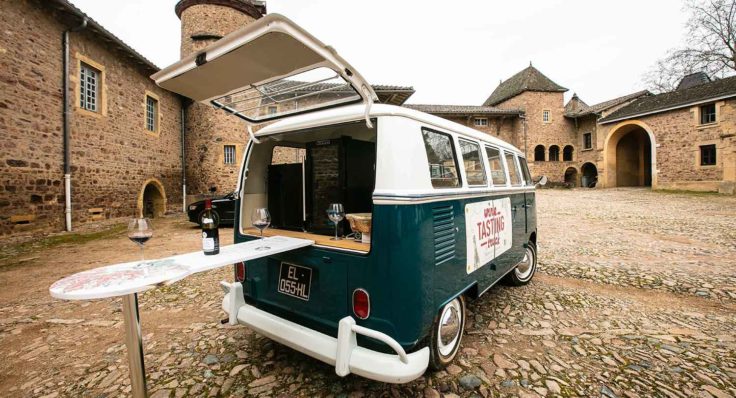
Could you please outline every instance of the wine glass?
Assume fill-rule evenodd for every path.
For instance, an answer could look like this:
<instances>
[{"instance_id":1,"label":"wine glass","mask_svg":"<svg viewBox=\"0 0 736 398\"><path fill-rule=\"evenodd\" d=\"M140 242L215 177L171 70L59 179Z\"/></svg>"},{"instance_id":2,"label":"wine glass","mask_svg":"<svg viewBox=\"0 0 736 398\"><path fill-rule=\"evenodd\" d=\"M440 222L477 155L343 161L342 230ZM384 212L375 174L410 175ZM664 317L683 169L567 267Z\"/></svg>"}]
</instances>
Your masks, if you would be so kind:
<instances>
[{"instance_id":1,"label":"wine glass","mask_svg":"<svg viewBox=\"0 0 736 398\"><path fill-rule=\"evenodd\" d=\"M139 246L141 250L141 264L144 260L144 244L153 236L153 228L151 222L148 218L134 218L129 222L128 229L128 238Z\"/></svg>"},{"instance_id":2,"label":"wine glass","mask_svg":"<svg viewBox=\"0 0 736 398\"><path fill-rule=\"evenodd\" d=\"M271 217L269 212L267 208L256 208L253 212L251 217L252 225L260 230L261 240L264 240L263 233L264 229L268 228L271 222ZM267 246L261 245L254 250L266 250L271 248Z\"/></svg>"},{"instance_id":3,"label":"wine glass","mask_svg":"<svg viewBox=\"0 0 736 398\"><path fill-rule=\"evenodd\" d=\"M338 237L338 228L339 222L343 220L345 216L343 205L339 203L333 203L329 205L327 211L327 215L330 220L334 223L335 227L335 237L330 240L340 240L343 238Z\"/></svg>"}]
</instances>

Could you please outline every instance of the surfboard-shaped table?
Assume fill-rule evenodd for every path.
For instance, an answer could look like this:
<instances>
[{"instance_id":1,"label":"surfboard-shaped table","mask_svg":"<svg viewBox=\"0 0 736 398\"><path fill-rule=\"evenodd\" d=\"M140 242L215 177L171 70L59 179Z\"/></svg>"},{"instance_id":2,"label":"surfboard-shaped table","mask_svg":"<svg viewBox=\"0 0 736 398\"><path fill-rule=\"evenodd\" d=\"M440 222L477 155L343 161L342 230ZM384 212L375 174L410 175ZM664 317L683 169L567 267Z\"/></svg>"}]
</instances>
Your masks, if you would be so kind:
<instances>
[{"instance_id":1,"label":"surfboard-shaped table","mask_svg":"<svg viewBox=\"0 0 736 398\"><path fill-rule=\"evenodd\" d=\"M160 286L169 285L193 274L301 248L313 245L315 241L281 236L274 236L260 240L256 240L222 247L218 255L205 255L200 251L159 259L123 263L97 268L71 275L56 282L50 287L50 294L56 298L70 300L90 300L122 296L123 300L123 311L126 343L129 360L129 368L133 397L147 397L146 382L137 294Z\"/></svg>"}]
</instances>

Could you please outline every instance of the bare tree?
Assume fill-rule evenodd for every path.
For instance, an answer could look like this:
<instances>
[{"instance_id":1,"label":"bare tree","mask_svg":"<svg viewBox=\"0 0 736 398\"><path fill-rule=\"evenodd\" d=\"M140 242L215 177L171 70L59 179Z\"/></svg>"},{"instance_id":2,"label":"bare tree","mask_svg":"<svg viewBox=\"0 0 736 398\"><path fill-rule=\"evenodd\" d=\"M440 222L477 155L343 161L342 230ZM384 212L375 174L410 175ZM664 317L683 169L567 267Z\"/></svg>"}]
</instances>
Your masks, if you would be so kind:
<instances>
[{"instance_id":1,"label":"bare tree","mask_svg":"<svg viewBox=\"0 0 736 398\"><path fill-rule=\"evenodd\" d=\"M708 74L711 78L720 78L736 74L736 0L687 0L685 7L691 14L686 26L686 36L684 48L670 50L664 58L658 61L651 71L644 75L644 81L654 92L664 92L674 90L682 77L688 74L702 71Z\"/></svg>"}]
</instances>

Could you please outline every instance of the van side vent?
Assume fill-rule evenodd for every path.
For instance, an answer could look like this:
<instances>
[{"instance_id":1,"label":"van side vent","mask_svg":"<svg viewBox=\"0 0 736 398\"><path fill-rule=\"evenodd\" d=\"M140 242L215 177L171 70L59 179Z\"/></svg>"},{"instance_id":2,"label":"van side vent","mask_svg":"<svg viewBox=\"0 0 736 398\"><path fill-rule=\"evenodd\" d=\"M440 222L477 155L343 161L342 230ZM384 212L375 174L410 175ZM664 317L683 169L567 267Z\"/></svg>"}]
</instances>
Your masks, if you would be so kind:
<instances>
[{"instance_id":1,"label":"van side vent","mask_svg":"<svg viewBox=\"0 0 736 398\"><path fill-rule=\"evenodd\" d=\"M454 215L452 206L437 207L433 209L433 235L434 241L435 263L438 265L455 258L455 248L456 244L455 233Z\"/></svg>"}]
</instances>

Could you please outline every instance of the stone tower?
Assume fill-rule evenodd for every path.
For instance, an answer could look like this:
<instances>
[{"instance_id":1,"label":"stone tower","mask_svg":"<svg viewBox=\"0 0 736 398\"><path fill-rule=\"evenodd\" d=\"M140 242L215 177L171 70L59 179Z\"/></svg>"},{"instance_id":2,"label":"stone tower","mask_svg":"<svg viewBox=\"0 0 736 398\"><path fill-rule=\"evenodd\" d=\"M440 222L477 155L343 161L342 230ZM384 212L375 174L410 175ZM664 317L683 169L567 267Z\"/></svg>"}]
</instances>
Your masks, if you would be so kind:
<instances>
[{"instance_id":1,"label":"stone tower","mask_svg":"<svg viewBox=\"0 0 736 398\"><path fill-rule=\"evenodd\" d=\"M187 191L187 204L212 192L220 195L233 191L237 182L240 162L248 137L245 123L239 119L228 115L207 105L196 103L191 103L185 107L186 134L185 138ZM259 19L266 14L266 2L253 0L180 0L175 7L175 11L181 22L181 57L197 52L229 33ZM234 161L227 163L225 157L226 145L229 153L234 149L235 154Z\"/></svg>"}]
</instances>

